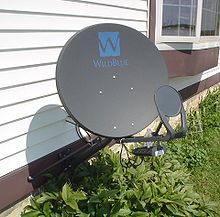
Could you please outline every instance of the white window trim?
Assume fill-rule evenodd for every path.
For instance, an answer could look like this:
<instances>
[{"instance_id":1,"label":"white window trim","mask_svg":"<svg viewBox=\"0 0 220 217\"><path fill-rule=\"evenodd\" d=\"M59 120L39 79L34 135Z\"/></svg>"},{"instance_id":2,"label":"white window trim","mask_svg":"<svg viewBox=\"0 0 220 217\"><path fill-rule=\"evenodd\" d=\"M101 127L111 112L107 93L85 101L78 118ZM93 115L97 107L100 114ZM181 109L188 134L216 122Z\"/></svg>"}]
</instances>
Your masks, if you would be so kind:
<instances>
[{"instance_id":1,"label":"white window trim","mask_svg":"<svg viewBox=\"0 0 220 217\"><path fill-rule=\"evenodd\" d=\"M202 10L203 0L198 0L197 4L197 10L196 29L196 35L194 36L162 36L162 20L163 4L163 0L157 0L156 3L156 9L157 7L156 14L156 29L155 27L156 35L155 33L156 38L156 42L157 44L164 43L179 43L179 42L183 43L187 43L194 44L190 46L197 48L195 47L197 47L201 49L202 45L196 46L196 44L204 44L205 48L210 43L210 47L215 46L215 47L220 45L219 41L218 43L217 41L220 40L220 36L201 36L201 28L202 14Z\"/></svg>"},{"instance_id":2,"label":"white window trim","mask_svg":"<svg viewBox=\"0 0 220 217\"><path fill-rule=\"evenodd\" d=\"M147 30L146 28L147 32L146 35L149 39L150 35L150 29L149 31L150 25L150 1L152 0L147 0Z\"/></svg>"}]
</instances>

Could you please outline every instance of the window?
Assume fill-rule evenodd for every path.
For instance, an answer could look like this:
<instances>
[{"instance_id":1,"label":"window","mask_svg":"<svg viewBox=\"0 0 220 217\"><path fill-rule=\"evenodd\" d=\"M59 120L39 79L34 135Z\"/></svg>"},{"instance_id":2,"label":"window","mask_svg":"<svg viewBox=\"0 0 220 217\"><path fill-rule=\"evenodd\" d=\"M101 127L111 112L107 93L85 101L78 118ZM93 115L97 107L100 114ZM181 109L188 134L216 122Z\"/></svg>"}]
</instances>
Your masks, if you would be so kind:
<instances>
[{"instance_id":1,"label":"window","mask_svg":"<svg viewBox=\"0 0 220 217\"><path fill-rule=\"evenodd\" d=\"M217 40L215 39L220 36L220 0L157 0L158 7L157 26L158 42L190 42L209 41Z\"/></svg>"},{"instance_id":2,"label":"window","mask_svg":"<svg viewBox=\"0 0 220 217\"><path fill-rule=\"evenodd\" d=\"M201 36L218 36L219 34L219 29L220 11L220 1L218 0L203 0L202 14L201 31Z\"/></svg>"},{"instance_id":3,"label":"window","mask_svg":"<svg viewBox=\"0 0 220 217\"><path fill-rule=\"evenodd\" d=\"M197 0L164 0L163 3L162 27L162 35L165 36L195 36L196 32L195 28L196 24L197 3Z\"/></svg>"}]
</instances>

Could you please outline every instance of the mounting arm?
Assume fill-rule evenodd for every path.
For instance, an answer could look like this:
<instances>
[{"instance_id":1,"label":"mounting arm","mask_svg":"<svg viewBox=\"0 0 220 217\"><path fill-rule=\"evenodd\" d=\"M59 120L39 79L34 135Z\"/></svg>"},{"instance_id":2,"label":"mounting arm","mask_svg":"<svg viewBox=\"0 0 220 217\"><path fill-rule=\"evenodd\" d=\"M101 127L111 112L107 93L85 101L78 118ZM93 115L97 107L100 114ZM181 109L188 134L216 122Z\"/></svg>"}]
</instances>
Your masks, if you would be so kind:
<instances>
[{"instance_id":1,"label":"mounting arm","mask_svg":"<svg viewBox=\"0 0 220 217\"><path fill-rule=\"evenodd\" d=\"M152 133L150 137L142 137L144 136L123 138L119 141L122 143L143 142L153 142L168 141L175 138L180 138L184 136L186 132L186 114L183 106L181 97L176 89L170 86L166 85L162 86L155 92L154 97L155 104L161 121L158 126L155 132ZM162 146L158 145L159 146L155 146L147 147L147 146L135 148L132 152L136 155L142 156L147 155L156 156L164 154L166 150L166 148ZM177 132L174 129L169 122L169 117L176 117L180 115L180 127ZM164 126L166 130L166 135L159 135L159 132L162 126Z\"/></svg>"}]
</instances>

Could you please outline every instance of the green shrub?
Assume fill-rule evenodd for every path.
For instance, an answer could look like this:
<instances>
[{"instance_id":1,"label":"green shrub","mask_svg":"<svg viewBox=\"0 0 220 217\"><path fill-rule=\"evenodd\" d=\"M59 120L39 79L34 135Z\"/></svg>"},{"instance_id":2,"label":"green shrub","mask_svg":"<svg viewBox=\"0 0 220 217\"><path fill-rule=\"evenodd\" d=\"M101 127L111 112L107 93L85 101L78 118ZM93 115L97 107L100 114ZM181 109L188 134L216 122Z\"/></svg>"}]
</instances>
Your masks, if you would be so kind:
<instances>
[{"instance_id":1,"label":"green shrub","mask_svg":"<svg viewBox=\"0 0 220 217\"><path fill-rule=\"evenodd\" d=\"M169 155L156 158L149 158L137 168L131 167L126 169L121 166L119 154L111 152L109 149L104 149L92 162L91 164L81 165L75 170L69 173L69 178L67 183L63 185L62 189L58 190L59 182L56 186L53 180L51 189L56 189L52 192L45 191L31 200L31 205L27 206L21 216L24 217L38 216L55 217L75 216L82 217L109 217L130 216L138 217L180 216L215 216L213 209L213 204L206 202L194 191L189 179L190 176L184 167L175 159L169 159Z\"/></svg>"}]
</instances>

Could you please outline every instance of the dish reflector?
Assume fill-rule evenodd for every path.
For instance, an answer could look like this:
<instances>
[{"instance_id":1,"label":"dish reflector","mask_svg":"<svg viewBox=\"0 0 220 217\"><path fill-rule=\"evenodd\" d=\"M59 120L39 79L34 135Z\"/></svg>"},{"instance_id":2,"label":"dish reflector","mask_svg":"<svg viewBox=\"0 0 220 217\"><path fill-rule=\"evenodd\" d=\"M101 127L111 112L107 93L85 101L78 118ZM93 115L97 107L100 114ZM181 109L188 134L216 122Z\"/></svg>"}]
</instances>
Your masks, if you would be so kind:
<instances>
[{"instance_id":1,"label":"dish reflector","mask_svg":"<svg viewBox=\"0 0 220 217\"><path fill-rule=\"evenodd\" d=\"M67 42L62 51L58 60L56 74L57 89L62 102L69 115L83 128L103 137L120 138L136 134L150 124L157 116L157 110L154 101L154 93L159 87L168 83L168 76L166 66L156 46L145 36L141 33L129 27L116 24L98 24L84 29L76 34Z\"/></svg>"}]
</instances>

